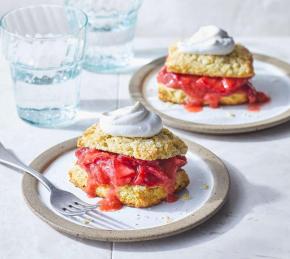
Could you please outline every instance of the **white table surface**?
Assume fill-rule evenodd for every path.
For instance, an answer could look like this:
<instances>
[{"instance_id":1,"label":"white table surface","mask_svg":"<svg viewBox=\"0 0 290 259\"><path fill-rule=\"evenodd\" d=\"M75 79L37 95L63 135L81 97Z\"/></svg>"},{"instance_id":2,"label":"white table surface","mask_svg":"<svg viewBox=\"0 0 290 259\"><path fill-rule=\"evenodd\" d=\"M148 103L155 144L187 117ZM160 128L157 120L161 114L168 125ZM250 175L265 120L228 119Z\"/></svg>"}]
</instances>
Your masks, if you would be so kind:
<instances>
[{"instance_id":1,"label":"white table surface","mask_svg":"<svg viewBox=\"0 0 290 259\"><path fill-rule=\"evenodd\" d=\"M199 227L177 236L156 241L124 244L95 242L75 239L59 233L37 218L25 204L21 190L21 175L0 165L0 258L44 259L105 258L123 259L132 258L158 258L249 259L290 259L290 122L275 128L255 133L233 136L214 136L194 134L174 129L174 133L185 136L215 152L226 164L230 172L232 183L229 201L217 215ZM0 63L0 140L26 162L30 162L36 155L53 145L77 135L96 120L99 112L110 110L129 104L128 83L131 73L116 75L103 75L84 73L81 94L81 111L79 120L76 124L64 129L41 129L25 123L18 118L16 113L11 81L7 65L1 58ZM251 50L278 57L290 62L290 38L253 38L249 39L241 39ZM151 38L153 39L136 39L137 65L143 64L166 52L165 48L172 39Z\"/></svg>"}]
</instances>

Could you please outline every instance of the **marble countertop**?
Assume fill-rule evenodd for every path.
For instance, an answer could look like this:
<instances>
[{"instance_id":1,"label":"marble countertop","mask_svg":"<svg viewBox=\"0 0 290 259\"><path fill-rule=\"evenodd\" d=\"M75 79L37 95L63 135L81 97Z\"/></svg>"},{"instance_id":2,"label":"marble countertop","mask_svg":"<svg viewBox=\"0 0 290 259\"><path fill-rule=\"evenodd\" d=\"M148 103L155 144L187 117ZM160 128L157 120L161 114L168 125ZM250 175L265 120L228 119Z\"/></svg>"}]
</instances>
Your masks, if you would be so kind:
<instances>
[{"instance_id":1,"label":"marble countertop","mask_svg":"<svg viewBox=\"0 0 290 259\"><path fill-rule=\"evenodd\" d=\"M140 259L145 258L184 258L223 259L227 258L244 259L290 259L290 248L289 244L290 226L290 126L290 122L271 129L254 133L232 136L215 136L196 134L178 130L173 131L178 134L189 138L216 153L225 163L229 169L232 183L229 200L222 210L214 217L199 227L180 235L165 239L139 243L108 243L80 240L61 234L51 228L34 215L25 204L21 190L21 175L0 165L0 259L13 258L47 259L58 258L67 259L88 258L110 258L119 259L131 257ZM115 75L103 75L84 72L82 76L81 103L81 110L78 121L74 125L61 129L46 129L34 127L21 121L17 116L13 97L12 84L9 73L9 68L2 58L0 62L0 141L10 148L27 163L44 150L62 141L78 135L98 118L98 113L126 105L130 103L128 85L132 72ZM290 38L241 38L240 41L244 43L253 51L268 54L290 62ZM136 61L132 69L166 53L166 46L173 39L161 38L138 38L136 42Z\"/></svg>"}]
</instances>

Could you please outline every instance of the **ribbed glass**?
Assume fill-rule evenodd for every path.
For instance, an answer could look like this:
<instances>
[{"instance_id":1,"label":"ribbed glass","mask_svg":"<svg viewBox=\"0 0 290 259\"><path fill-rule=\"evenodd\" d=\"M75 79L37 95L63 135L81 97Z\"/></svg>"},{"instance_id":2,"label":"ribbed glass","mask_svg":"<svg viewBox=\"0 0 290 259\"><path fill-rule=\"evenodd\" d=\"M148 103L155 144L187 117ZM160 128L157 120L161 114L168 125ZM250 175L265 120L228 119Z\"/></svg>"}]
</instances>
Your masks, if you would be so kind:
<instances>
[{"instance_id":1,"label":"ribbed glass","mask_svg":"<svg viewBox=\"0 0 290 259\"><path fill-rule=\"evenodd\" d=\"M88 42L85 57L84 68L94 72L111 71L115 71L129 64L133 56L133 47L132 43L134 36L138 12L143 0L65 0L66 5L76 7L81 9L88 15Z\"/></svg>"},{"instance_id":2,"label":"ribbed glass","mask_svg":"<svg viewBox=\"0 0 290 259\"><path fill-rule=\"evenodd\" d=\"M11 11L2 17L1 22L1 28L2 46L4 55L10 64L12 76L14 83L16 102L18 113L22 119L38 125L51 127L71 121L74 117L79 103L79 77L81 70L81 65L84 55L86 39L86 33L87 17L84 12L76 8L53 5L38 5L21 8Z\"/></svg>"}]
</instances>

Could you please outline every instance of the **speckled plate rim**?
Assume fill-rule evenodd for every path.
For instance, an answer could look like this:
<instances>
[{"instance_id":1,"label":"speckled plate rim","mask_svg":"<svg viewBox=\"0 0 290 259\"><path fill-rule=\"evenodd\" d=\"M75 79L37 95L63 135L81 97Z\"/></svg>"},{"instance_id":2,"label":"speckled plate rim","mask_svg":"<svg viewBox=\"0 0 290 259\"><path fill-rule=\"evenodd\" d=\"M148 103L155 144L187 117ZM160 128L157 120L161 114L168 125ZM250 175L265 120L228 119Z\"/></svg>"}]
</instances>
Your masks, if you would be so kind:
<instances>
[{"instance_id":1,"label":"speckled plate rim","mask_svg":"<svg viewBox=\"0 0 290 259\"><path fill-rule=\"evenodd\" d=\"M215 214L222 206L225 202L230 188L230 178L227 169L221 160L214 154L205 148L193 142L186 141L191 152L198 155L211 169L213 180L213 189L207 202L199 209L193 213L177 221L161 226L137 230L110 230L96 229L79 225L65 219L55 213L44 204L41 200L38 193L38 181L33 177L24 173L22 184L22 190L26 202L32 211L45 222L57 230L63 233L81 238L100 241L123 242L143 241L148 240L157 239L177 234L195 227L201 224ZM77 137L53 146L34 159L30 166L40 172L44 172L49 165L61 155L76 148Z\"/></svg>"},{"instance_id":2,"label":"speckled plate rim","mask_svg":"<svg viewBox=\"0 0 290 259\"><path fill-rule=\"evenodd\" d=\"M135 101L139 101L145 106L152 111L160 115L166 125L177 128L193 132L201 133L218 135L235 134L253 132L265 129L279 125L286 122L290 120L290 109L276 116L263 120L257 122L229 125L216 124L214 125L200 123L196 123L174 118L163 113L159 110L154 108L146 99L144 91L146 78L158 67L164 64L166 57L161 57L140 68L133 76L130 81L129 86L129 91L131 96ZM253 55L254 59L266 63L273 65L280 69L286 76L290 77L290 64L287 63L277 58L271 57L266 55L254 53Z\"/></svg>"}]
</instances>

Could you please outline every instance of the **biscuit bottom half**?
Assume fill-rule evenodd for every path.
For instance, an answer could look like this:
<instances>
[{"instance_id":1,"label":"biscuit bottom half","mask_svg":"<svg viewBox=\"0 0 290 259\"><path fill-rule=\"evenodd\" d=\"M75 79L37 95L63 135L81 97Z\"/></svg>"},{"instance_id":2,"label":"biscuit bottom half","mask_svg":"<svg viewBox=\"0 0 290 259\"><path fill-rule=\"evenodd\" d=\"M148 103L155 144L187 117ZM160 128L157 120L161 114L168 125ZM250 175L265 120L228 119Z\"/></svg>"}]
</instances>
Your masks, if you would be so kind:
<instances>
[{"instance_id":1,"label":"biscuit bottom half","mask_svg":"<svg viewBox=\"0 0 290 259\"><path fill-rule=\"evenodd\" d=\"M118 197L122 204L133 207L143 208L148 207L158 204L167 198L167 192L163 186L158 186L150 187L138 185L125 185L117 188L116 190ZM87 172L78 165L74 165L72 169L68 172L70 182L72 182L76 187L80 188L85 191L87 184L88 176ZM187 187L189 183L189 179L187 174L182 168L176 173L175 192L179 191ZM106 197L110 189L110 185L101 185L96 187L96 196L101 197Z\"/></svg>"},{"instance_id":2,"label":"biscuit bottom half","mask_svg":"<svg viewBox=\"0 0 290 259\"><path fill-rule=\"evenodd\" d=\"M186 95L184 91L181 89L175 89L168 87L161 83L158 83L158 93L159 99L163 101L168 102L179 104L185 104L186 99ZM241 90L234 93L230 94L226 96L222 96L219 100L219 104L222 105L236 105L243 104L248 102L248 96L247 92ZM204 101L203 105L208 105L210 104L206 102L208 101Z\"/></svg>"}]
</instances>

